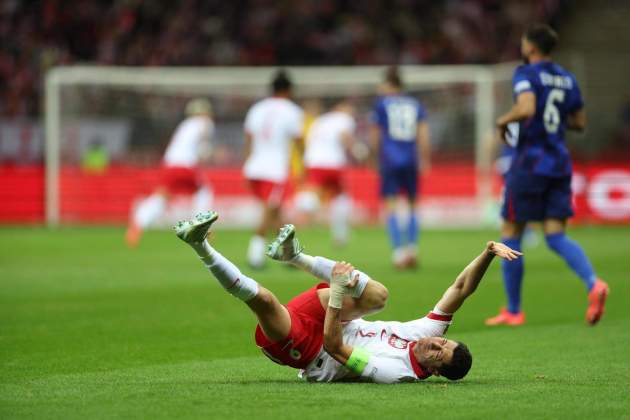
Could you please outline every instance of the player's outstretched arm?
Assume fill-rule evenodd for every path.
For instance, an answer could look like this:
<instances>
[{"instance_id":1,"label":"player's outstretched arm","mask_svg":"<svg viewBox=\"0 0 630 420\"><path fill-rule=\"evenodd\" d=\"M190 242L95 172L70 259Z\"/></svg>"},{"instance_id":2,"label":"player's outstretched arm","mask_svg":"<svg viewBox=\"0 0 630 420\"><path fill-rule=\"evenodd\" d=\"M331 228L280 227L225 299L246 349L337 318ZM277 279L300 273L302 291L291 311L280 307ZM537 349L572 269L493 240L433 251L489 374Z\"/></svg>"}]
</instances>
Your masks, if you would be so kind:
<instances>
[{"instance_id":1,"label":"player's outstretched arm","mask_svg":"<svg viewBox=\"0 0 630 420\"><path fill-rule=\"evenodd\" d=\"M495 256L511 261L520 257L522 253L514 250L501 243L490 241L482 253L471 262L460 274L455 281L446 291L438 303L437 308L443 312L451 314L457 311L467 297L471 295L476 289L491 262Z\"/></svg>"},{"instance_id":2,"label":"player's outstretched arm","mask_svg":"<svg viewBox=\"0 0 630 420\"><path fill-rule=\"evenodd\" d=\"M325 318L324 327L324 349L336 360L341 364L346 365L351 356L354 349L343 342L341 318L341 313L343 298L347 291L348 287L352 287L352 283L357 279L350 279L350 275L355 268L350 264L345 262L337 262L333 268L331 279L330 296Z\"/></svg>"}]
</instances>

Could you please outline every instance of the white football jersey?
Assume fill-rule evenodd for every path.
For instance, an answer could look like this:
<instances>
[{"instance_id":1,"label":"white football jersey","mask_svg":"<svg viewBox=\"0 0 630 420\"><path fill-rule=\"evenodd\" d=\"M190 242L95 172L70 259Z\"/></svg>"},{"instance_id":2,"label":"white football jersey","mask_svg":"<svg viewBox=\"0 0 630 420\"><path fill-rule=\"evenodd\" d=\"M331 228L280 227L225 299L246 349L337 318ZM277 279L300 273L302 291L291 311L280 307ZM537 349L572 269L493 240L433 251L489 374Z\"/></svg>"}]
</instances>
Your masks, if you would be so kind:
<instances>
[{"instance_id":1,"label":"white football jersey","mask_svg":"<svg viewBox=\"0 0 630 420\"><path fill-rule=\"evenodd\" d=\"M275 182L283 182L288 178L289 170L290 147L291 141L301 136L303 128L303 112L301 108L287 98L271 97L262 100L253 105L248 112L245 121L245 131L252 136L251 154L245 163L243 171L245 178L256 180L265 180Z\"/></svg>"},{"instance_id":2,"label":"white football jersey","mask_svg":"<svg viewBox=\"0 0 630 420\"><path fill-rule=\"evenodd\" d=\"M214 132L214 124L211 118L206 116L197 115L189 117L184 120L178 125L166 150L163 159L163 165L173 167L187 167L191 168L197 166L204 148L210 149L210 141Z\"/></svg>"},{"instance_id":3,"label":"white football jersey","mask_svg":"<svg viewBox=\"0 0 630 420\"><path fill-rule=\"evenodd\" d=\"M336 111L332 111L324 114L317 118L312 124L306 140L306 147L304 157L304 163L307 168L325 168L338 169L344 167L347 162L346 154L342 139L343 133L353 134L356 126L354 119L348 113Z\"/></svg>"},{"instance_id":4,"label":"white football jersey","mask_svg":"<svg viewBox=\"0 0 630 420\"><path fill-rule=\"evenodd\" d=\"M367 351L370 355L368 363L363 372L360 376L352 372L335 360L323 349L307 368L301 371L299 376L309 381L324 382L355 380L368 382L385 383L412 382L426 377L421 371L412 352L413 347L418 339L428 337L443 336L452 321L441 320L428 318L431 314L426 317L408 322L386 321L378 321L372 322L361 319L354 320L345 325L343 332L343 343L356 347L360 347Z\"/></svg>"}]
</instances>

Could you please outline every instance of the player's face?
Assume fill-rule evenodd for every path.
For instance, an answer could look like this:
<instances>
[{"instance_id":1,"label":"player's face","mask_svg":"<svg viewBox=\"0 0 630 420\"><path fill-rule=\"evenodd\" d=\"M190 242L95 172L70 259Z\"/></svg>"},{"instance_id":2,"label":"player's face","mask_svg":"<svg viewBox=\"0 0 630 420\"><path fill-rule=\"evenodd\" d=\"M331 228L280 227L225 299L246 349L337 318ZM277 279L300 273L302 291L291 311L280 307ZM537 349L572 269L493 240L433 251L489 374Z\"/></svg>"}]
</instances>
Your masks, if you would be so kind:
<instances>
[{"instance_id":1,"label":"player's face","mask_svg":"<svg viewBox=\"0 0 630 420\"><path fill-rule=\"evenodd\" d=\"M444 364L448 364L452 359L454 350L457 346L457 342L441 337L427 337L418 340L414 350L418 362L433 374L437 374L437 369Z\"/></svg>"}]
</instances>

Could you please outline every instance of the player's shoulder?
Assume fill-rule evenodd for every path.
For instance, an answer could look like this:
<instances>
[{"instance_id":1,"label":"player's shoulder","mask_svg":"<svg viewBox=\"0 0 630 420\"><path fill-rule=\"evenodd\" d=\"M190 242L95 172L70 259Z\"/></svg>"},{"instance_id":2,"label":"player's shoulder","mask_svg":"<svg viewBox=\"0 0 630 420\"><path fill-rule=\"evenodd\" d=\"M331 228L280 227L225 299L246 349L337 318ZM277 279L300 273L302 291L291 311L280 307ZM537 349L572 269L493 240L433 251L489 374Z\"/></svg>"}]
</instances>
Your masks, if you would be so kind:
<instances>
[{"instance_id":1,"label":"player's shoulder","mask_svg":"<svg viewBox=\"0 0 630 420\"><path fill-rule=\"evenodd\" d=\"M577 79L574 74L559 64L554 62L550 63L550 65L551 69L552 68L554 73L560 75L571 78L575 83Z\"/></svg>"},{"instance_id":2,"label":"player's shoulder","mask_svg":"<svg viewBox=\"0 0 630 420\"><path fill-rule=\"evenodd\" d=\"M198 116L194 115L196 116L190 116L182 120L178 125L178 130L185 131L191 130L199 127L204 122L205 118L205 117Z\"/></svg>"},{"instance_id":3,"label":"player's shoulder","mask_svg":"<svg viewBox=\"0 0 630 420\"><path fill-rule=\"evenodd\" d=\"M374 100L374 108L382 108L386 100L386 96L382 95L378 95Z\"/></svg>"},{"instance_id":4,"label":"player's shoulder","mask_svg":"<svg viewBox=\"0 0 630 420\"><path fill-rule=\"evenodd\" d=\"M265 108L268 104L267 98L265 98L257 101L253 103L250 107L248 111L250 114L254 114Z\"/></svg>"},{"instance_id":5,"label":"player's shoulder","mask_svg":"<svg viewBox=\"0 0 630 420\"><path fill-rule=\"evenodd\" d=\"M296 103L290 99L286 98L275 98L278 104L282 106L285 112L292 114L296 117L302 118L303 114L302 108Z\"/></svg>"},{"instance_id":6,"label":"player's shoulder","mask_svg":"<svg viewBox=\"0 0 630 420\"><path fill-rule=\"evenodd\" d=\"M524 77L529 79L534 77L538 70L535 65L531 64L524 63L516 67L514 71L514 78L522 78Z\"/></svg>"}]
</instances>

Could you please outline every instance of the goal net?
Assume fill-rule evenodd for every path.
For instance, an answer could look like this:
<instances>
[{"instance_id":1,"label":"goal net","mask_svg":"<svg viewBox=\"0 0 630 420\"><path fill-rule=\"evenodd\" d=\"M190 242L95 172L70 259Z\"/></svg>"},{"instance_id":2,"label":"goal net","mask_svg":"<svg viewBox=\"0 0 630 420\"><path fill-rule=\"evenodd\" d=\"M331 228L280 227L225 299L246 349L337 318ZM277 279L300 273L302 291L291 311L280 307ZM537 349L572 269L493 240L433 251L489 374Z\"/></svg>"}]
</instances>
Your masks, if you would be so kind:
<instances>
[{"instance_id":1,"label":"goal net","mask_svg":"<svg viewBox=\"0 0 630 420\"><path fill-rule=\"evenodd\" d=\"M134 200L151 192L158 182L160 160L174 130L183 117L186 101L203 96L213 104L216 126L211 161L202 172L213 192L209 206L220 211L224 220L235 225L251 225L257 218L257 205L249 195L240 173L243 157L243 120L250 105L267 94L269 81L276 68L143 68L75 66L54 68L47 74L45 118L46 160L46 219L49 226L64 223L125 223ZM494 118L509 104L512 63L492 66L400 66L406 92L420 99L427 111L432 145L432 170L422 179L421 210L425 225L477 225L484 220L484 208L492 191L489 178L477 175L491 166L486 143L492 136ZM341 98L351 98L357 109L357 138L366 143L371 109L385 68L377 66L365 67L287 67L294 83L295 99L309 113L316 113L315 108L325 109ZM379 218L378 182L374 171L361 162L354 162L347 174L349 191L354 201L356 220L370 222ZM185 213L186 203L175 200L164 223ZM291 200L286 205L291 212Z\"/></svg>"}]
</instances>

